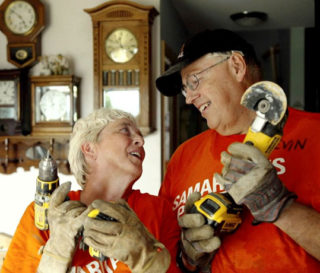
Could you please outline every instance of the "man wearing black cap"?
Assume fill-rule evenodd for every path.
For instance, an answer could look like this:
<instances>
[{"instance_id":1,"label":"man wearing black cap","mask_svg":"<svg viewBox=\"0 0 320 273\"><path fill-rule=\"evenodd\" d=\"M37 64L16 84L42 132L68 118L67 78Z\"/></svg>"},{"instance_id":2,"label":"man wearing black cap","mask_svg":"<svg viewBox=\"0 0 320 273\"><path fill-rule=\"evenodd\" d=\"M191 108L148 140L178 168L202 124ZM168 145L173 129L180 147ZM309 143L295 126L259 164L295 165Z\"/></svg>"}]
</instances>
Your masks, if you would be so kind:
<instances>
[{"instance_id":1,"label":"man wearing black cap","mask_svg":"<svg viewBox=\"0 0 320 273\"><path fill-rule=\"evenodd\" d=\"M257 148L242 143L256 113L240 105L240 99L247 88L261 79L259 64L253 47L239 36L231 31L221 30L207 30L195 35L182 46L176 63L156 80L157 87L163 95L174 96L181 92L185 95L187 104L193 104L207 121L209 129L182 144L174 154L168 166L166 175L159 194L169 199L172 203L182 228L181 243L181 252L176 259L185 272L267 272L320 272L320 158L318 154L320 143L317 138L320 133L320 115L297 110L289 107L289 117L285 127L282 141L270 156L270 163ZM237 203L245 205L242 217L243 222L236 232L224 237L222 241L214 235L213 227L206 225L203 215L190 213L190 209L195 201L207 193L227 191ZM254 220L259 225L251 225Z\"/></svg>"}]
</instances>

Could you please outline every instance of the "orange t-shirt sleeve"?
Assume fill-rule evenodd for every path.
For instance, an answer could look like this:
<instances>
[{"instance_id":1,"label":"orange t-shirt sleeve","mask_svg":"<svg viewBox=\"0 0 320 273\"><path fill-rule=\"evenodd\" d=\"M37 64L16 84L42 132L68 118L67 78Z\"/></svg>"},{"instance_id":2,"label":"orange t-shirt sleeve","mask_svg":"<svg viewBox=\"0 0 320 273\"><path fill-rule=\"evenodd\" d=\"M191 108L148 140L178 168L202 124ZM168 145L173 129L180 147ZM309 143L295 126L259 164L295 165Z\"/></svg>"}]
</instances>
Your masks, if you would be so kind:
<instances>
[{"instance_id":1,"label":"orange t-shirt sleeve","mask_svg":"<svg viewBox=\"0 0 320 273\"><path fill-rule=\"evenodd\" d=\"M41 246L45 244L48 239L48 232L41 231L37 229L34 223L34 203L32 202L26 209L18 225L6 255L4 261L1 273L15 273L17 272L32 273L36 272L38 265L40 261L41 255L38 255L38 251Z\"/></svg>"},{"instance_id":2,"label":"orange t-shirt sleeve","mask_svg":"<svg viewBox=\"0 0 320 273\"><path fill-rule=\"evenodd\" d=\"M160 188L158 196L159 196L166 199L171 203L173 202L173 195L171 191L171 187L173 186L175 181L173 181L174 179L175 166L180 163L180 156L182 149L183 145L181 145L174 153L171 158L167 166L167 169L165 174L164 179Z\"/></svg>"},{"instance_id":3,"label":"orange t-shirt sleeve","mask_svg":"<svg viewBox=\"0 0 320 273\"><path fill-rule=\"evenodd\" d=\"M160 236L159 241L163 243L169 251L171 255L171 263L167 273L174 273L181 272L177 267L176 263L176 259L178 248L178 244L180 237L180 228L178 225L177 219L175 213L172 211L170 203L165 200L164 199L163 219L162 217L161 226L161 232Z\"/></svg>"}]
</instances>

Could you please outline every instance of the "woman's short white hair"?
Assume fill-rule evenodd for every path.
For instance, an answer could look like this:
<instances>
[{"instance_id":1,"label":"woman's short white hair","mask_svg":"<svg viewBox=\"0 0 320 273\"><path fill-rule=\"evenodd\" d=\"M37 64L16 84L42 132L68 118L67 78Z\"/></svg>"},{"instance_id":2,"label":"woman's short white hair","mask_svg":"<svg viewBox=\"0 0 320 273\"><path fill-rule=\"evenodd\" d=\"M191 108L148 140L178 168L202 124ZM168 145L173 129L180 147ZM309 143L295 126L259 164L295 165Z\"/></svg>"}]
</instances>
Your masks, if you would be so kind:
<instances>
[{"instance_id":1,"label":"woman's short white hair","mask_svg":"<svg viewBox=\"0 0 320 273\"><path fill-rule=\"evenodd\" d=\"M69 145L69 151L68 158L71 170L75 177L79 185L83 188L85 184L87 174L89 170L84 156L82 152L81 147L85 142L97 143L99 136L100 132L110 123L123 118L129 120L136 126L136 122L134 117L129 113L125 112L121 110L101 108L89 114L86 118L82 118L77 121L74 126Z\"/></svg>"}]
</instances>

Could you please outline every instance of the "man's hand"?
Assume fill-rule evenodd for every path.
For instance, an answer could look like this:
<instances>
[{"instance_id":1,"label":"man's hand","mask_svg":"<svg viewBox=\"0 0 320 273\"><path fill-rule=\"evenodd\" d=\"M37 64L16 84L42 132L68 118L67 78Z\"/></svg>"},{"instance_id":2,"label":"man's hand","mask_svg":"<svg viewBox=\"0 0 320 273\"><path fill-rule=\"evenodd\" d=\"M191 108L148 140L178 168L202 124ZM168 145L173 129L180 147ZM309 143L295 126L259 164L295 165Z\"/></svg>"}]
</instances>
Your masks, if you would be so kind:
<instances>
[{"instance_id":1,"label":"man's hand","mask_svg":"<svg viewBox=\"0 0 320 273\"><path fill-rule=\"evenodd\" d=\"M199 213L189 213L195 201L198 201L201 197L200 192L195 192L189 196L185 205L185 214L178 219L179 224L182 229L181 239L183 256L187 261L189 265L196 267L204 272L210 267L210 264L216 250L220 247L221 243L220 239L214 235L214 229L210 225L206 224L205 218Z\"/></svg>"},{"instance_id":2,"label":"man's hand","mask_svg":"<svg viewBox=\"0 0 320 273\"><path fill-rule=\"evenodd\" d=\"M115 219L117 221L108 221L87 217L84 224L84 242L88 245L99 251L105 256L117 259L128 265L133 273L163 273L167 271L170 263L170 255L165 246L156 240L139 219L134 212L124 200L120 200L114 203L100 200L95 200L92 204L93 208L97 209L101 212Z\"/></svg>"},{"instance_id":3,"label":"man's hand","mask_svg":"<svg viewBox=\"0 0 320 273\"><path fill-rule=\"evenodd\" d=\"M297 196L293 193L288 191L278 177L275 169L269 161L256 147L242 143L232 143L228 148L228 152L222 152L221 157L221 161L224 166L222 171L222 175L215 174L216 181L224 186L226 190L232 197L237 204L245 204L250 210L256 221L263 222L273 222L277 220L283 208Z\"/></svg>"},{"instance_id":4,"label":"man's hand","mask_svg":"<svg viewBox=\"0 0 320 273\"><path fill-rule=\"evenodd\" d=\"M48 218L50 233L50 237L43 250L43 254L38 268L38 272L66 272L71 263L76 247L76 241L75 239L83 224L84 220L89 212L92 208L88 208L79 201L65 201L68 193L71 187L71 182L66 182L55 190L50 200L48 212Z\"/></svg>"}]
</instances>

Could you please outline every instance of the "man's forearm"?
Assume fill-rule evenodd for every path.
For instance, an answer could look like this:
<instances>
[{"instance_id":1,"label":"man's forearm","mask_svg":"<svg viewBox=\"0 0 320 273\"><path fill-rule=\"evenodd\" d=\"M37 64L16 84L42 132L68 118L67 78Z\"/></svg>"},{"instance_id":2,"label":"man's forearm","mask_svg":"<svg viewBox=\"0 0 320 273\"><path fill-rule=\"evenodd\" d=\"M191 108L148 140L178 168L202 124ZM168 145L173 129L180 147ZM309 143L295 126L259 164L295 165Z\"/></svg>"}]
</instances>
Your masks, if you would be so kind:
<instances>
[{"instance_id":1,"label":"man's forearm","mask_svg":"<svg viewBox=\"0 0 320 273\"><path fill-rule=\"evenodd\" d=\"M319 234L320 226L320 213L311 208L293 201L289 206L284 209L279 218L274 224L289 236L299 245L303 248L311 255L320 261L320 232Z\"/></svg>"}]
</instances>

